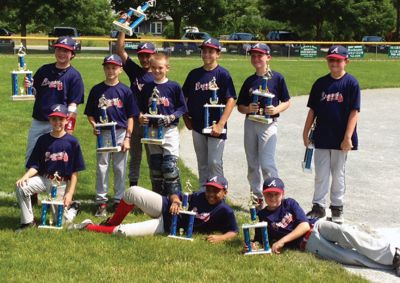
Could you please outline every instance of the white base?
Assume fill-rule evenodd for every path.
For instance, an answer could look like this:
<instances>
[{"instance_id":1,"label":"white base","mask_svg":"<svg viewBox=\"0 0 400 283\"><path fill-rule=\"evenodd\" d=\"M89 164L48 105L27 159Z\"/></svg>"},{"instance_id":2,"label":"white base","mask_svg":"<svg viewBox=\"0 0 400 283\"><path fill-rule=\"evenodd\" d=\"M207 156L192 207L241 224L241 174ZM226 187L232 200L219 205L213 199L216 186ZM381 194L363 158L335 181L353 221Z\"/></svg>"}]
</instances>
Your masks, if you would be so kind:
<instances>
[{"instance_id":1,"label":"white base","mask_svg":"<svg viewBox=\"0 0 400 283\"><path fill-rule=\"evenodd\" d=\"M242 225L242 229L257 228L267 227L268 226L268 222L262 221L263 222L259 222L254 224L244 224Z\"/></svg>"},{"instance_id":2,"label":"white base","mask_svg":"<svg viewBox=\"0 0 400 283\"><path fill-rule=\"evenodd\" d=\"M225 108L226 105L222 104L205 104L204 107L207 108Z\"/></svg>"},{"instance_id":3,"label":"white base","mask_svg":"<svg viewBox=\"0 0 400 283\"><path fill-rule=\"evenodd\" d=\"M62 227L52 226L48 225L39 225L38 228L45 229L51 229L60 230L64 228Z\"/></svg>"},{"instance_id":4,"label":"white base","mask_svg":"<svg viewBox=\"0 0 400 283\"><path fill-rule=\"evenodd\" d=\"M35 96L33 95L12 95L11 97L12 101L31 101L35 100Z\"/></svg>"},{"instance_id":5,"label":"white base","mask_svg":"<svg viewBox=\"0 0 400 283\"><path fill-rule=\"evenodd\" d=\"M168 235L169 238L179 239L180 240L193 241L193 238L182 237L180 236Z\"/></svg>"},{"instance_id":6,"label":"white base","mask_svg":"<svg viewBox=\"0 0 400 283\"><path fill-rule=\"evenodd\" d=\"M264 250L258 250L244 253L244 255L254 255L267 254L271 254L271 249L270 249L266 251Z\"/></svg>"},{"instance_id":7,"label":"white base","mask_svg":"<svg viewBox=\"0 0 400 283\"><path fill-rule=\"evenodd\" d=\"M96 123L95 126L96 128L109 127L115 126L118 124L115 122L110 122L106 123Z\"/></svg>"},{"instance_id":8,"label":"white base","mask_svg":"<svg viewBox=\"0 0 400 283\"><path fill-rule=\"evenodd\" d=\"M145 114L142 116L149 118L158 119L166 117L164 116L166 115L158 114Z\"/></svg>"},{"instance_id":9,"label":"white base","mask_svg":"<svg viewBox=\"0 0 400 283\"><path fill-rule=\"evenodd\" d=\"M126 23L121 23L117 21L114 21L113 24L114 29L118 31L122 32L130 36L134 35L133 34L133 30L129 27L129 25L124 24Z\"/></svg>"},{"instance_id":10,"label":"white base","mask_svg":"<svg viewBox=\"0 0 400 283\"><path fill-rule=\"evenodd\" d=\"M248 117L249 120L257 122L266 124L270 124L274 121L273 118L266 118L265 116L261 115L254 114L250 114Z\"/></svg>"},{"instance_id":11,"label":"white base","mask_svg":"<svg viewBox=\"0 0 400 283\"><path fill-rule=\"evenodd\" d=\"M28 70L16 70L12 71L12 74L32 74L32 71Z\"/></svg>"},{"instance_id":12,"label":"white base","mask_svg":"<svg viewBox=\"0 0 400 283\"><path fill-rule=\"evenodd\" d=\"M313 171L312 172L312 168L313 167L309 168L304 167L306 166L306 162L302 161L301 163L303 171L304 172L308 173L312 173Z\"/></svg>"},{"instance_id":13,"label":"white base","mask_svg":"<svg viewBox=\"0 0 400 283\"><path fill-rule=\"evenodd\" d=\"M211 128L204 128L202 131L203 134L211 134L212 130ZM223 129L222 133L220 134L226 134L226 129Z\"/></svg>"},{"instance_id":14,"label":"white base","mask_svg":"<svg viewBox=\"0 0 400 283\"><path fill-rule=\"evenodd\" d=\"M165 143L165 139L148 138L142 138L141 141L141 143L146 144L150 144L161 145Z\"/></svg>"},{"instance_id":15,"label":"white base","mask_svg":"<svg viewBox=\"0 0 400 283\"><path fill-rule=\"evenodd\" d=\"M97 153L112 152L120 152L121 150L121 146L117 146L115 147L105 147L99 148L97 149Z\"/></svg>"}]
</instances>

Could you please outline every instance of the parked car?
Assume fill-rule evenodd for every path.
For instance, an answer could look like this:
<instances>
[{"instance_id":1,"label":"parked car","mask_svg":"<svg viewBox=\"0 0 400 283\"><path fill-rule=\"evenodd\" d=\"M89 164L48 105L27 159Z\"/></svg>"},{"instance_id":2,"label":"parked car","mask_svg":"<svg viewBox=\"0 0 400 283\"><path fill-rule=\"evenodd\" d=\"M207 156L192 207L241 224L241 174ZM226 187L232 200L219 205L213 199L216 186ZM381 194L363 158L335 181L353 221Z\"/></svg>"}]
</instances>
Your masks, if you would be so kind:
<instances>
[{"instance_id":1,"label":"parked car","mask_svg":"<svg viewBox=\"0 0 400 283\"><path fill-rule=\"evenodd\" d=\"M76 46L75 47L76 51L79 52L81 51L81 42L78 40L76 38L80 37L80 34L76 28L72 27L54 27L52 31L48 34L49 37L53 37L68 36L75 38ZM53 46L55 42L55 40L49 40L48 43L48 48L49 52L53 52L54 51L54 47Z\"/></svg>"},{"instance_id":2,"label":"parked car","mask_svg":"<svg viewBox=\"0 0 400 283\"><path fill-rule=\"evenodd\" d=\"M128 51L136 51L140 42L134 41L136 42L125 41L125 50ZM116 41L110 41L109 44L109 50L110 54L115 54L116 52ZM118 31L113 30L110 34L110 38L116 39L118 36ZM126 39L136 39L140 38L136 35L138 34L133 33L132 36L126 35L125 36Z\"/></svg>"},{"instance_id":3,"label":"parked car","mask_svg":"<svg viewBox=\"0 0 400 283\"><path fill-rule=\"evenodd\" d=\"M364 52L372 52L387 53L388 51L389 46L387 45L365 45L363 46ZM362 38L362 42L384 42L384 41L383 37L379 36L363 36Z\"/></svg>"},{"instance_id":4,"label":"parked car","mask_svg":"<svg viewBox=\"0 0 400 283\"><path fill-rule=\"evenodd\" d=\"M0 39L0 51L9 52L14 52L15 43L14 40L10 39ZM0 36L10 36L14 33L4 28L0 28Z\"/></svg>"},{"instance_id":5,"label":"parked car","mask_svg":"<svg viewBox=\"0 0 400 283\"><path fill-rule=\"evenodd\" d=\"M174 46L174 52L181 53L186 53L199 52L199 47L201 43L186 43L177 42ZM183 40L201 40L203 41L208 39L211 37L208 33L204 32L194 32L188 31L180 38Z\"/></svg>"},{"instance_id":6,"label":"parked car","mask_svg":"<svg viewBox=\"0 0 400 283\"><path fill-rule=\"evenodd\" d=\"M237 44L232 43L228 43L224 45L226 46L227 52L234 52L240 54L246 54L250 48L251 43ZM250 33L234 33L230 34L227 40L232 41L255 41L257 40L256 36Z\"/></svg>"},{"instance_id":7,"label":"parked car","mask_svg":"<svg viewBox=\"0 0 400 283\"><path fill-rule=\"evenodd\" d=\"M272 44L274 43L270 44L271 52L272 55L285 56L299 56L300 54L300 45L298 44ZM274 30L276 31L271 31L267 34L266 39L268 41L299 41L299 38L297 34L293 32L288 31Z\"/></svg>"}]
</instances>

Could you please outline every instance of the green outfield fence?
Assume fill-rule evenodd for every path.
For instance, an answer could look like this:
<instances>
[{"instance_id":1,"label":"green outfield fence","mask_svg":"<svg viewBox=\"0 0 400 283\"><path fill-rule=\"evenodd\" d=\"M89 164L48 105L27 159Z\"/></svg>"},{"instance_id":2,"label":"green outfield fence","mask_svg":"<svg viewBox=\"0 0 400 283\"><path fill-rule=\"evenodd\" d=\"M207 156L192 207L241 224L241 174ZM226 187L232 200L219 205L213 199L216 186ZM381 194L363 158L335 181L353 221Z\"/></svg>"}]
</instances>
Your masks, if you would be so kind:
<instances>
[{"instance_id":1,"label":"green outfield fence","mask_svg":"<svg viewBox=\"0 0 400 283\"><path fill-rule=\"evenodd\" d=\"M400 42L372 42L308 41L259 41L270 45L272 56L277 57L297 59L304 58L304 59L321 58L325 56L330 45L339 44L346 46L349 50L350 58L355 59L386 60L384 59L400 59ZM201 40L179 40L150 37L140 37L137 39L126 39L125 48L133 53L140 42L145 42L150 41L154 43L158 50L169 54L172 56L195 56L199 55L199 47ZM26 46L29 53L46 53L53 52L51 45L55 37L31 36L22 37L20 36L0 36L0 54L15 54L17 51L22 41L26 42ZM79 43L81 53L93 53L101 55L115 53L115 38L105 37L81 37L75 38ZM235 56L247 56L249 47L255 41L236 41L220 40L223 47L223 53Z\"/></svg>"}]
</instances>

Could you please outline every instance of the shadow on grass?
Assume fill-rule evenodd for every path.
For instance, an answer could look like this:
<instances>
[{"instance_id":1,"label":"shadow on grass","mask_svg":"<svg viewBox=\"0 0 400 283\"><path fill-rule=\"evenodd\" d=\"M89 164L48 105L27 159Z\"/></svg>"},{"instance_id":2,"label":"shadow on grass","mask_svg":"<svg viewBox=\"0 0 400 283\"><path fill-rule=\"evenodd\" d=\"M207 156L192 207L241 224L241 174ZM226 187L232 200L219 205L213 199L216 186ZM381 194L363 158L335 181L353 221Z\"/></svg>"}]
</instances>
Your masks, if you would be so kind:
<instances>
[{"instance_id":1,"label":"shadow on grass","mask_svg":"<svg viewBox=\"0 0 400 283\"><path fill-rule=\"evenodd\" d=\"M17 216L0 216L0 230L4 230L9 229L13 230L17 228L18 228L20 222L19 221L19 217Z\"/></svg>"}]
</instances>

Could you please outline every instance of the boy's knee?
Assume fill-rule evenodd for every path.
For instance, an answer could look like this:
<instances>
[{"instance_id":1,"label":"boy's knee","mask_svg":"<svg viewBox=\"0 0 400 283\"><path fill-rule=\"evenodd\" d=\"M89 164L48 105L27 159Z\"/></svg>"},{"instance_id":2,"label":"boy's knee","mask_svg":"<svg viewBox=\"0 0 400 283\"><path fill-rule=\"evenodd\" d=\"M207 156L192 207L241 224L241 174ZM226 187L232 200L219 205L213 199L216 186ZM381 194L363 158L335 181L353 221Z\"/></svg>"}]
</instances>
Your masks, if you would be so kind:
<instances>
[{"instance_id":1,"label":"boy's knee","mask_svg":"<svg viewBox=\"0 0 400 283\"><path fill-rule=\"evenodd\" d=\"M133 186L131 187L125 191L123 198L124 202L130 205L136 204L135 203L135 201L140 194L140 192L143 188L137 186Z\"/></svg>"}]
</instances>

